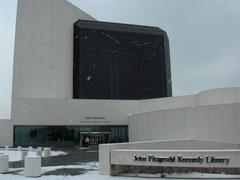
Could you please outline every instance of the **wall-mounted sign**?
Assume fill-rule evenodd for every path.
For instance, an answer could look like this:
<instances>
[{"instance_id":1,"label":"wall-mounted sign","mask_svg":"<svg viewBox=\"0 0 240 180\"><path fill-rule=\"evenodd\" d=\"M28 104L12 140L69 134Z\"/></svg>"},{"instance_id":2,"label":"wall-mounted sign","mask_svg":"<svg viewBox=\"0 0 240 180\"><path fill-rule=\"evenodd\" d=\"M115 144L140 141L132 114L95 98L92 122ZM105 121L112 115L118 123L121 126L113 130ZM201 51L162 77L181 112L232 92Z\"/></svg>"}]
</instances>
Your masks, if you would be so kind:
<instances>
[{"instance_id":1,"label":"wall-mounted sign","mask_svg":"<svg viewBox=\"0 0 240 180\"><path fill-rule=\"evenodd\" d=\"M197 163L201 164L206 163L218 163L228 165L231 159L232 158L227 157L223 157L207 156L206 156L186 157L181 155L164 157L151 155L145 156L138 155L134 155L133 161L147 162L151 162L166 163Z\"/></svg>"},{"instance_id":2,"label":"wall-mounted sign","mask_svg":"<svg viewBox=\"0 0 240 180\"><path fill-rule=\"evenodd\" d=\"M240 150L236 149L230 150L148 150L126 149L117 149L111 151L111 164L118 165L126 165L149 166L154 166L177 167L210 167L217 168L215 167L224 168L240 168Z\"/></svg>"},{"instance_id":3,"label":"wall-mounted sign","mask_svg":"<svg viewBox=\"0 0 240 180\"><path fill-rule=\"evenodd\" d=\"M105 118L107 117L101 116L87 116L85 117L83 122L93 122L95 123L100 122L107 122L109 121Z\"/></svg>"},{"instance_id":4,"label":"wall-mounted sign","mask_svg":"<svg viewBox=\"0 0 240 180\"><path fill-rule=\"evenodd\" d=\"M105 120L106 118L105 117L93 116L87 116L86 115L85 120Z\"/></svg>"}]
</instances>

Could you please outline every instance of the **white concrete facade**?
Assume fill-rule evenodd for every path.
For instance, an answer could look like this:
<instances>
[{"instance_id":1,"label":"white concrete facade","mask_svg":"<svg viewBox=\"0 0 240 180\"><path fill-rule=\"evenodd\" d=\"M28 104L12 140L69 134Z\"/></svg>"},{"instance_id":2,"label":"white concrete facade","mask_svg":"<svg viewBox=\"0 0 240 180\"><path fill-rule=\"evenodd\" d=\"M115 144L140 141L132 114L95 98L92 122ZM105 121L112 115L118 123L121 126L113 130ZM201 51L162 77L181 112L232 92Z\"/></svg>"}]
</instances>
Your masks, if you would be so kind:
<instances>
[{"instance_id":1,"label":"white concrete facade","mask_svg":"<svg viewBox=\"0 0 240 180\"><path fill-rule=\"evenodd\" d=\"M128 114L136 111L137 107L137 101L128 101L106 100L95 100L61 99L51 99L19 98L15 98L12 108L12 118L13 124L18 125L128 125ZM94 117L92 116L105 118L100 120L90 120L86 117Z\"/></svg>"},{"instance_id":2,"label":"white concrete facade","mask_svg":"<svg viewBox=\"0 0 240 180\"><path fill-rule=\"evenodd\" d=\"M12 121L10 120L0 120L0 146L11 146L13 143L13 128Z\"/></svg>"},{"instance_id":3,"label":"white concrete facade","mask_svg":"<svg viewBox=\"0 0 240 180\"><path fill-rule=\"evenodd\" d=\"M239 137L240 121L239 119L240 115L240 88L225 88L221 89L218 89L201 92L198 95L186 97L164 98L157 103L153 101L146 100L149 101L146 107L149 111L143 110L144 112L129 116L129 135L130 141L143 141L154 140L177 139L191 138L193 139L210 140L227 142L240 143ZM159 106L161 103L165 103L167 106ZM149 107L153 107L154 111L150 111ZM156 110L158 106L160 108Z\"/></svg>"},{"instance_id":4,"label":"white concrete facade","mask_svg":"<svg viewBox=\"0 0 240 180\"><path fill-rule=\"evenodd\" d=\"M196 134L198 130L203 133L206 138L210 138L210 134L206 132L207 128L212 131L221 128L238 129L238 123L240 100L239 96L240 88L228 88L224 89L220 89L203 92L198 95L145 100L89 100L67 99L53 99L31 98L15 98L12 107L12 118L13 124L20 125L82 125L86 124L113 125L129 125L130 137L130 141L147 140L172 139L185 138L201 138L201 134ZM225 98L225 100L218 103L208 103L208 105L203 105L204 93L208 92L215 96L215 94L221 94L221 96L215 98L218 99ZM226 134L229 138L227 140L238 141L238 135L237 131L233 131L236 135ZM104 120L94 121L86 120L90 116L104 117ZM148 127L152 130L145 135L143 130ZM212 133L212 138L217 137L217 132ZM231 92L235 92L235 97L233 97ZM219 133L224 134L221 129L219 129ZM225 139L213 139L216 140L223 140ZM198 102L202 102L201 106ZM141 132L137 130L141 128ZM164 135L164 132L169 133ZM171 128L173 132L170 131Z\"/></svg>"},{"instance_id":5,"label":"white concrete facade","mask_svg":"<svg viewBox=\"0 0 240 180\"><path fill-rule=\"evenodd\" d=\"M2 127L6 132L2 139L1 146L12 144L13 125L128 125L129 129L129 141L136 141L160 140L171 139L183 139L187 138L228 142L239 143L240 135L239 131L240 125L239 116L240 118L240 100L239 96L240 88L226 88L202 92L196 95L145 100L90 100L56 99L28 98L14 98L12 106L12 121L1 121ZM90 116L104 117L104 120L97 120L93 121L86 118ZM203 99L213 99L207 103ZM215 100L211 97L216 97ZM206 93L207 97L203 95Z\"/></svg>"},{"instance_id":6,"label":"white concrete facade","mask_svg":"<svg viewBox=\"0 0 240 180\"><path fill-rule=\"evenodd\" d=\"M95 19L70 3L65 0L18 0L16 24L15 46L14 55L13 86L13 98L72 98L72 84L73 80L72 76L73 66L73 25L78 19L89 20L95 20Z\"/></svg>"},{"instance_id":7,"label":"white concrete facade","mask_svg":"<svg viewBox=\"0 0 240 180\"><path fill-rule=\"evenodd\" d=\"M216 140L221 141L238 143L240 142L239 137L240 122L238 117L240 117L240 102L235 104L216 105L206 106L201 106L193 108L184 108L169 110L163 110L139 114L140 115L135 115L129 118L129 133L130 141L137 141L158 140L182 138L189 138L207 140Z\"/></svg>"}]
</instances>

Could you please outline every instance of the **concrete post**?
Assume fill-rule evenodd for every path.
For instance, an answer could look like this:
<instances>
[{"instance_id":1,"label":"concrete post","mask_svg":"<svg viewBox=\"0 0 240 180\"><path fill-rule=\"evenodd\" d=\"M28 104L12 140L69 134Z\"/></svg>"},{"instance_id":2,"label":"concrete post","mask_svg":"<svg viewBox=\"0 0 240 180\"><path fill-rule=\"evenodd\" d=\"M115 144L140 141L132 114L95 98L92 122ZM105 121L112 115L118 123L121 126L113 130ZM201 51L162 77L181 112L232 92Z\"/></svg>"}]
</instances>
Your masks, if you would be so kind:
<instances>
[{"instance_id":1,"label":"concrete post","mask_svg":"<svg viewBox=\"0 0 240 180\"><path fill-rule=\"evenodd\" d=\"M40 149L39 147L36 151L36 154L41 157L42 155L42 148Z\"/></svg>"},{"instance_id":2,"label":"concrete post","mask_svg":"<svg viewBox=\"0 0 240 180\"><path fill-rule=\"evenodd\" d=\"M28 153L27 151L21 151L21 160L24 160L25 159L25 155L26 157Z\"/></svg>"},{"instance_id":3,"label":"concrete post","mask_svg":"<svg viewBox=\"0 0 240 180\"><path fill-rule=\"evenodd\" d=\"M0 154L0 173L3 173L8 171L9 167L9 156L8 155Z\"/></svg>"},{"instance_id":4,"label":"concrete post","mask_svg":"<svg viewBox=\"0 0 240 180\"><path fill-rule=\"evenodd\" d=\"M22 149L21 145L20 147L19 145L17 148L18 151L21 151Z\"/></svg>"},{"instance_id":5,"label":"concrete post","mask_svg":"<svg viewBox=\"0 0 240 180\"><path fill-rule=\"evenodd\" d=\"M25 157L24 170L24 176L29 177L37 177L41 176L41 157L39 156L27 156Z\"/></svg>"},{"instance_id":6,"label":"concrete post","mask_svg":"<svg viewBox=\"0 0 240 180\"><path fill-rule=\"evenodd\" d=\"M48 157L51 156L51 148L44 148L43 153L44 157Z\"/></svg>"}]
</instances>

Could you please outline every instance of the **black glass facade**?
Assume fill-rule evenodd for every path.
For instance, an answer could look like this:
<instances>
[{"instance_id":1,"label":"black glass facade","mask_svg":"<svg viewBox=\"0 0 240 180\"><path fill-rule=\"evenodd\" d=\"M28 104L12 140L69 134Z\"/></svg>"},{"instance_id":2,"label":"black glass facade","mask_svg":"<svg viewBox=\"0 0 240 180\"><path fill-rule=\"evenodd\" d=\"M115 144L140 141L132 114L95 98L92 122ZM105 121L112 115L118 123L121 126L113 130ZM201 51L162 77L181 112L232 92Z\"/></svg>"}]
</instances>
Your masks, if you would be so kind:
<instances>
[{"instance_id":1,"label":"black glass facade","mask_svg":"<svg viewBox=\"0 0 240 180\"><path fill-rule=\"evenodd\" d=\"M52 147L61 146L65 146L63 147L69 146L80 145L84 146L84 139L88 137L90 140L90 145L96 145L103 143L113 143L128 142L128 126L113 126L99 125L69 126L31 126L19 125L14 127L14 146L54 146Z\"/></svg>"},{"instance_id":2,"label":"black glass facade","mask_svg":"<svg viewBox=\"0 0 240 180\"><path fill-rule=\"evenodd\" d=\"M79 20L74 25L74 56L73 79L73 98L86 99L143 99L158 98L172 96L171 77L169 47L167 34L161 29L154 27L121 24L92 21L87 21Z\"/></svg>"}]
</instances>

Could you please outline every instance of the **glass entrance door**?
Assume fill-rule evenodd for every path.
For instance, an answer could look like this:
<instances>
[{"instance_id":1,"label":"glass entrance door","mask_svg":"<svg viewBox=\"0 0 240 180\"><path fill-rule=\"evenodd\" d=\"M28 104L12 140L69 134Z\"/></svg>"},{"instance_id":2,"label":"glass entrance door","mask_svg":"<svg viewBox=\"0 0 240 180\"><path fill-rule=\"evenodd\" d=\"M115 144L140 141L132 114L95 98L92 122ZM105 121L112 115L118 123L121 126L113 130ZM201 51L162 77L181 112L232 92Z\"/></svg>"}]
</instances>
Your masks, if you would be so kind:
<instances>
[{"instance_id":1,"label":"glass entrance door","mask_svg":"<svg viewBox=\"0 0 240 180\"><path fill-rule=\"evenodd\" d=\"M111 133L109 132L81 132L80 135L80 146L83 147L98 147L99 144L108 143L112 142L111 141Z\"/></svg>"}]
</instances>

